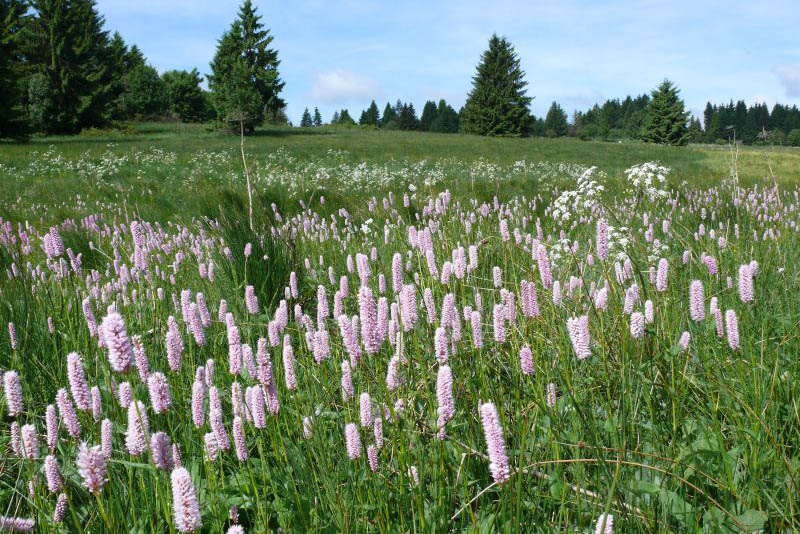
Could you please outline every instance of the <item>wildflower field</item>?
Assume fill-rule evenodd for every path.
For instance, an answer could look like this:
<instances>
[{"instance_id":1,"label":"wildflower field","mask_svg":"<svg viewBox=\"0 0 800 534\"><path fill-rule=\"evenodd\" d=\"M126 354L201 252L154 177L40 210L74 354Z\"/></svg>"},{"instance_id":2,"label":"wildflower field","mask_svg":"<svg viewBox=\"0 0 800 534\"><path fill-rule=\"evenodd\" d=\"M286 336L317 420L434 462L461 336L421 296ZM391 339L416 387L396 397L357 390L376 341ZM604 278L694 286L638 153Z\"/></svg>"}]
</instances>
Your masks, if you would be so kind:
<instances>
[{"instance_id":1,"label":"wildflower field","mask_svg":"<svg viewBox=\"0 0 800 534\"><path fill-rule=\"evenodd\" d=\"M723 153L572 142L580 156L546 160L526 152L521 140L491 140L498 148L461 157L472 138L430 136L433 156L392 154L391 135L376 156L371 145L352 151L317 138L306 149L296 140L271 137L248 139L254 218L235 140L216 140L214 146L105 140L86 152L59 143L0 148L0 315L4 331L0 337L0 532L378 532L384 533L496 532L792 532L800 529L800 299L800 186L796 152L752 151L746 174ZM623 154L626 163L586 162L591 150Z\"/></svg>"}]
</instances>

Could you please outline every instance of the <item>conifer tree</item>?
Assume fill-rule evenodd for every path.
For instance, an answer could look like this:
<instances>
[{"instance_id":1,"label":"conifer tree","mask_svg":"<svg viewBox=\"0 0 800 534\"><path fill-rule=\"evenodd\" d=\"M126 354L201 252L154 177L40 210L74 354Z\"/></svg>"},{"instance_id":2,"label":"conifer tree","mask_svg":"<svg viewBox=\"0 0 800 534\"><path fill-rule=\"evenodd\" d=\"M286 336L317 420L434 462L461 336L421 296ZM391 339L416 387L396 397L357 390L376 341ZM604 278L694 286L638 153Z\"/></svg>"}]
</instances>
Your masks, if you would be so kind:
<instances>
[{"instance_id":1,"label":"conifer tree","mask_svg":"<svg viewBox=\"0 0 800 534\"><path fill-rule=\"evenodd\" d=\"M402 130L415 130L419 128L419 122L414 108L413 103L405 103L400 105L400 109L398 114L397 121L398 128Z\"/></svg>"},{"instance_id":2,"label":"conifer tree","mask_svg":"<svg viewBox=\"0 0 800 534\"><path fill-rule=\"evenodd\" d=\"M286 106L279 94L284 85L279 76L278 69L279 63L277 50L270 48L273 38L261 22L261 17L250 0L246 0L239 9L238 18L232 24L230 30L223 35L219 42L215 56L211 64L212 73L208 78L218 116L225 122L241 124L246 131L252 131L256 125L262 123L266 115L276 115Z\"/></svg>"},{"instance_id":3,"label":"conifer tree","mask_svg":"<svg viewBox=\"0 0 800 534\"><path fill-rule=\"evenodd\" d=\"M544 122L545 134L549 137L557 137L566 136L568 132L567 114L558 103L554 101L549 109Z\"/></svg>"},{"instance_id":4,"label":"conifer tree","mask_svg":"<svg viewBox=\"0 0 800 534\"><path fill-rule=\"evenodd\" d=\"M356 124L352 117L347 109L342 109L339 113L338 124L344 125L348 125L348 126Z\"/></svg>"},{"instance_id":5,"label":"conifer tree","mask_svg":"<svg viewBox=\"0 0 800 534\"><path fill-rule=\"evenodd\" d=\"M305 108L300 122L300 127L309 127L313 126L313 121L310 113L309 112L308 108Z\"/></svg>"},{"instance_id":6,"label":"conifer tree","mask_svg":"<svg viewBox=\"0 0 800 534\"><path fill-rule=\"evenodd\" d=\"M25 93L23 85L21 35L22 31L23 17L26 8L20 0L0 0L0 138L21 136L25 133L26 127L24 113L24 97Z\"/></svg>"},{"instance_id":7,"label":"conifer tree","mask_svg":"<svg viewBox=\"0 0 800 534\"><path fill-rule=\"evenodd\" d=\"M691 117L689 123L688 132L688 140L693 143L698 143L702 141L704 136L701 125L700 120L694 117Z\"/></svg>"},{"instance_id":8,"label":"conifer tree","mask_svg":"<svg viewBox=\"0 0 800 534\"><path fill-rule=\"evenodd\" d=\"M531 119L529 109L531 98L525 95L527 83L524 79L525 74L520 65L520 61L510 42L494 34L489 41L489 47L482 55L476 74L473 78L473 87L468 95L461 119L462 131L479 135L516 136L527 135Z\"/></svg>"},{"instance_id":9,"label":"conifer tree","mask_svg":"<svg viewBox=\"0 0 800 534\"><path fill-rule=\"evenodd\" d=\"M380 126L385 127L389 125L397 120L397 114L394 108L387 102L380 120Z\"/></svg>"},{"instance_id":10,"label":"conifer tree","mask_svg":"<svg viewBox=\"0 0 800 534\"><path fill-rule=\"evenodd\" d=\"M370 105L367 109L363 111L360 119L359 124L365 125L378 126L380 123L380 118L379 111L376 104L374 100L373 100Z\"/></svg>"},{"instance_id":11,"label":"conifer tree","mask_svg":"<svg viewBox=\"0 0 800 534\"><path fill-rule=\"evenodd\" d=\"M459 130L459 115L444 99L440 99L437 107L436 116L430 127L430 131L444 133L457 133Z\"/></svg>"},{"instance_id":12,"label":"conifer tree","mask_svg":"<svg viewBox=\"0 0 800 534\"><path fill-rule=\"evenodd\" d=\"M687 122L688 114L684 109L684 104L679 95L679 90L668 80L664 80L652 94L652 99L649 106L646 120L643 130L643 140L659 144L684 145L688 140Z\"/></svg>"},{"instance_id":13,"label":"conifer tree","mask_svg":"<svg viewBox=\"0 0 800 534\"><path fill-rule=\"evenodd\" d=\"M431 131L432 126L434 122L437 118L437 114L438 110L435 102L430 100L426 101L422 114L420 118L419 123L420 130L425 131Z\"/></svg>"},{"instance_id":14,"label":"conifer tree","mask_svg":"<svg viewBox=\"0 0 800 534\"><path fill-rule=\"evenodd\" d=\"M108 33L103 30L104 18L97 13L94 0L32 0L30 5L36 12L26 27L26 42L28 47L25 54L35 73L29 78L29 112L40 130L54 133L74 133L86 127L104 125L110 118L117 87L112 67Z\"/></svg>"},{"instance_id":15,"label":"conifer tree","mask_svg":"<svg viewBox=\"0 0 800 534\"><path fill-rule=\"evenodd\" d=\"M313 120L313 125L314 127L318 127L322 125L322 119L318 107L315 107L314 111Z\"/></svg>"}]
</instances>

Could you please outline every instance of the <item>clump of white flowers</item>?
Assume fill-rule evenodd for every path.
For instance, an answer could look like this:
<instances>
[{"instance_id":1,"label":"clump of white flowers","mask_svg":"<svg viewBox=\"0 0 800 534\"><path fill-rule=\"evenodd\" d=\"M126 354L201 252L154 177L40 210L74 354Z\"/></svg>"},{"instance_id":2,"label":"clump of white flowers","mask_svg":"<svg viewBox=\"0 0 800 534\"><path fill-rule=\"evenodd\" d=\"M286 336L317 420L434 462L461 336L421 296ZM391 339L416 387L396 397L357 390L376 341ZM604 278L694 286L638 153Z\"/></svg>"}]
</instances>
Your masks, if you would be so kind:
<instances>
[{"instance_id":1,"label":"clump of white flowers","mask_svg":"<svg viewBox=\"0 0 800 534\"><path fill-rule=\"evenodd\" d=\"M608 240L609 258L616 260L621 262L629 258L627 251L630 244L630 241L628 235L629 229L626 227L616 227L609 225L608 228Z\"/></svg>"},{"instance_id":2,"label":"clump of white flowers","mask_svg":"<svg viewBox=\"0 0 800 534\"><path fill-rule=\"evenodd\" d=\"M626 180L636 193L642 193L652 201L661 198L666 198L669 192L665 191L667 176L672 169L662 166L655 162L648 162L642 164L636 165L629 168L625 171Z\"/></svg>"},{"instance_id":3,"label":"clump of white flowers","mask_svg":"<svg viewBox=\"0 0 800 534\"><path fill-rule=\"evenodd\" d=\"M563 223L573 218L592 213L598 206L601 195L604 190L603 186L594 179L595 174L604 179L605 175L602 171L598 172L596 167L590 167L583 172L577 179L577 186L575 190L563 191L554 202L551 214L554 219Z\"/></svg>"}]
</instances>

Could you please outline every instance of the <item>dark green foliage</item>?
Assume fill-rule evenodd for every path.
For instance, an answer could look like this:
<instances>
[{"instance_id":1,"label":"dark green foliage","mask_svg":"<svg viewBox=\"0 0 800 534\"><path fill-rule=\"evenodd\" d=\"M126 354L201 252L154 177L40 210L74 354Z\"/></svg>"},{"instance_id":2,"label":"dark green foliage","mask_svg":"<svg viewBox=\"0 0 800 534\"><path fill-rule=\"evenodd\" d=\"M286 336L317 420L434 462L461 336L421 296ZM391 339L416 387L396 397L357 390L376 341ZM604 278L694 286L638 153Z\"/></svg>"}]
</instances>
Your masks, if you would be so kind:
<instances>
[{"instance_id":1,"label":"dark green foliage","mask_svg":"<svg viewBox=\"0 0 800 534\"><path fill-rule=\"evenodd\" d=\"M554 101L549 109L544 122L545 135L549 137L559 137L566 136L568 132L567 116L564 110L558 103Z\"/></svg>"},{"instance_id":2,"label":"dark green foliage","mask_svg":"<svg viewBox=\"0 0 800 534\"><path fill-rule=\"evenodd\" d=\"M289 121L285 106L275 110L268 110L265 112L264 125L291 126L291 122Z\"/></svg>"},{"instance_id":3,"label":"dark green foliage","mask_svg":"<svg viewBox=\"0 0 800 534\"><path fill-rule=\"evenodd\" d=\"M387 102L381 117L380 126L384 127L397 120L397 114L394 108Z\"/></svg>"},{"instance_id":4,"label":"dark green foliage","mask_svg":"<svg viewBox=\"0 0 800 534\"><path fill-rule=\"evenodd\" d=\"M433 132L446 133L457 133L459 130L459 114L443 99L441 99L438 104L435 117L430 126L429 130Z\"/></svg>"},{"instance_id":5,"label":"dark green foliage","mask_svg":"<svg viewBox=\"0 0 800 534\"><path fill-rule=\"evenodd\" d=\"M524 72L521 68L520 61L511 44L504 38L493 35L490 40L488 49L482 55L476 74L473 78L473 87L469 94L461 116L461 127L464 132L482 135L505 136L520 136L528 134L531 120L529 106L532 99L525 94L527 83L524 79Z\"/></svg>"},{"instance_id":6,"label":"dark green foliage","mask_svg":"<svg viewBox=\"0 0 800 534\"><path fill-rule=\"evenodd\" d=\"M350 115L348 109L342 109L338 115L338 121L332 121L332 124L350 125L354 125L356 124L354 120Z\"/></svg>"},{"instance_id":7,"label":"dark green foliage","mask_svg":"<svg viewBox=\"0 0 800 534\"><path fill-rule=\"evenodd\" d=\"M24 118L24 109L25 89L22 70L23 66L22 62L21 35L25 6L20 0L0 0L0 138L9 137L17 137L23 135L27 128Z\"/></svg>"},{"instance_id":8,"label":"dark green foliage","mask_svg":"<svg viewBox=\"0 0 800 534\"><path fill-rule=\"evenodd\" d=\"M313 125L314 127L318 127L322 125L322 120L321 115L317 107L315 107L314 112L313 121Z\"/></svg>"},{"instance_id":9,"label":"dark green foliage","mask_svg":"<svg viewBox=\"0 0 800 534\"><path fill-rule=\"evenodd\" d=\"M800 129L794 129L789 132L786 138L787 144L791 146L800 147Z\"/></svg>"},{"instance_id":10,"label":"dark green foliage","mask_svg":"<svg viewBox=\"0 0 800 534\"><path fill-rule=\"evenodd\" d=\"M380 123L380 116L379 111L376 104L374 100L373 100L368 108L362 112L359 120L359 124L364 125L378 126Z\"/></svg>"},{"instance_id":11,"label":"dark green foliage","mask_svg":"<svg viewBox=\"0 0 800 534\"><path fill-rule=\"evenodd\" d=\"M201 122L207 120L209 115L208 104L200 86L203 79L195 68L190 71L180 70L168 71L162 74L166 95L167 107L172 114L184 122Z\"/></svg>"},{"instance_id":12,"label":"dark green foliage","mask_svg":"<svg viewBox=\"0 0 800 534\"><path fill-rule=\"evenodd\" d=\"M122 93L119 99L119 108L123 117L130 119L136 119L163 116L168 106L168 100L165 83L154 67L143 63L135 66L124 76Z\"/></svg>"},{"instance_id":13,"label":"dark green foliage","mask_svg":"<svg viewBox=\"0 0 800 534\"><path fill-rule=\"evenodd\" d=\"M693 117L690 120L688 131L689 141L695 143L702 142L704 135L700 122L697 118Z\"/></svg>"},{"instance_id":14,"label":"dark green foliage","mask_svg":"<svg viewBox=\"0 0 800 534\"><path fill-rule=\"evenodd\" d=\"M219 42L215 56L211 64L212 72L208 79L218 117L232 129L238 130L239 123L243 123L245 131L251 131L258 125L264 122L266 116L271 113L273 118L278 117L279 113L286 105L278 95L285 84L279 79L278 68L279 63L277 50L269 47L274 39L264 27L250 0L245 0L239 10L238 18L232 24L230 30L223 35Z\"/></svg>"},{"instance_id":15,"label":"dark green foliage","mask_svg":"<svg viewBox=\"0 0 800 534\"><path fill-rule=\"evenodd\" d=\"M659 144L676 145L684 145L688 140L688 132L687 125L688 113L684 109L684 104L679 95L679 90L668 80L664 80L652 94L652 99L649 105L642 136L645 141Z\"/></svg>"},{"instance_id":16,"label":"dark green foliage","mask_svg":"<svg viewBox=\"0 0 800 534\"><path fill-rule=\"evenodd\" d=\"M596 104L590 109L585 112L575 112L573 119L572 134L583 139L597 138L610 139L614 136L620 136L635 139L641 138L643 125L645 120L650 99L649 95L640 95L634 98L628 96L623 100L613 99L605 101L602 105Z\"/></svg>"},{"instance_id":17,"label":"dark green foliage","mask_svg":"<svg viewBox=\"0 0 800 534\"><path fill-rule=\"evenodd\" d=\"M309 112L308 108L305 108L300 122L300 127L309 127L313 126L313 121L310 113Z\"/></svg>"},{"instance_id":18,"label":"dark green foliage","mask_svg":"<svg viewBox=\"0 0 800 534\"><path fill-rule=\"evenodd\" d=\"M705 126L704 141L713 143L719 141L731 141L735 138L737 142L743 142L747 144L766 142L776 144L782 144L786 139L786 133L800 126L800 110L795 106L790 107L785 105L775 104L771 112L765 103L757 103L748 107L743 100L735 103L731 100L728 104L714 105L707 103L704 113L704 122Z\"/></svg>"},{"instance_id":19,"label":"dark green foliage","mask_svg":"<svg viewBox=\"0 0 800 534\"><path fill-rule=\"evenodd\" d=\"M415 130L419 129L419 121L412 103L403 103L399 108L396 121L399 129L402 130Z\"/></svg>"},{"instance_id":20,"label":"dark green foliage","mask_svg":"<svg viewBox=\"0 0 800 534\"><path fill-rule=\"evenodd\" d=\"M76 132L87 127L101 126L107 123L111 117L111 103L116 97L118 89L111 60L111 50L107 31L103 31L104 19L98 14L93 0L33 0L30 5L36 12L27 25L25 35L26 47L25 54L34 72L45 77L28 83L29 93L33 93L37 100L29 103L38 109L39 126L42 130L53 133L65 133Z\"/></svg>"},{"instance_id":21,"label":"dark green foliage","mask_svg":"<svg viewBox=\"0 0 800 534\"><path fill-rule=\"evenodd\" d=\"M430 100L425 103L423 109L422 114L420 118L420 130L426 131L430 131L432 123L436 119L437 111L436 103Z\"/></svg>"},{"instance_id":22,"label":"dark green foliage","mask_svg":"<svg viewBox=\"0 0 800 534\"><path fill-rule=\"evenodd\" d=\"M31 75L28 79L27 95L28 101L28 120L33 130L38 131L46 131L48 127L52 122L55 114L54 103L52 99L52 90L50 84L50 80L44 73L38 72Z\"/></svg>"}]
</instances>

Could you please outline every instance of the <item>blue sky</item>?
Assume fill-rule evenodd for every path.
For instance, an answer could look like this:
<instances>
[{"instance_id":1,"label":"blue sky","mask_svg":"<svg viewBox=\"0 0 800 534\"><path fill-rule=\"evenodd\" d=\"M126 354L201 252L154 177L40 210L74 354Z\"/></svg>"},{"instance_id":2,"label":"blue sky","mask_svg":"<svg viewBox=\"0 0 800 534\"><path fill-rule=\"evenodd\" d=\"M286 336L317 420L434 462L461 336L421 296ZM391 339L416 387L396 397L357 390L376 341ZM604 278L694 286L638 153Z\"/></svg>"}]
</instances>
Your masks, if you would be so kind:
<instances>
[{"instance_id":1,"label":"blue sky","mask_svg":"<svg viewBox=\"0 0 800 534\"><path fill-rule=\"evenodd\" d=\"M346 106L355 118L374 97L382 111L387 100L412 101L419 113L426 100L444 98L457 109L464 103L480 55L493 32L507 37L516 48L527 76L534 114L543 116L554 99L570 113L606 99L648 92L666 76L678 85L690 111L700 115L706 101L721 102L729 99L800 104L800 7L797 0L725 1L707 0L523 1L491 0L370 2L361 0L300 0L286 1L254 0L279 52L288 116L297 124L304 107L319 107L326 122L335 110ZM157 70L196 68L206 74L218 39L236 16L238 1L221 0L97 0L108 30L120 32L127 43L136 43Z\"/></svg>"}]
</instances>

